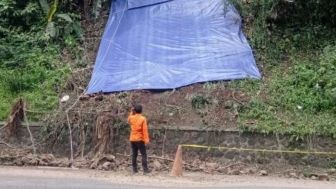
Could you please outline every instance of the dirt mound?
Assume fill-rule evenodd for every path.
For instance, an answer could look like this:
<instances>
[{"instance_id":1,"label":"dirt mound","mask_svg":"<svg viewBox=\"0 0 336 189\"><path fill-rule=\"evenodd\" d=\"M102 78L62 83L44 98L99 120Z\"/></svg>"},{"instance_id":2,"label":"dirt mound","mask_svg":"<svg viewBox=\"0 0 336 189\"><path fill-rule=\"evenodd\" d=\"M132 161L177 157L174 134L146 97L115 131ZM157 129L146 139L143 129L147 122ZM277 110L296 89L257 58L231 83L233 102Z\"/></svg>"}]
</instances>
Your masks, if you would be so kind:
<instances>
[{"instance_id":1,"label":"dirt mound","mask_svg":"<svg viewBox=\"0 0 336 189\"><path fill-rule=\"evenodd\" d=\"M83 114L92 118L91 125L94 121L96 116L103 112L109 112L125 124L128 113L132 104L139 103L143 105L144 109L144 113L147 117L151 126L152 127L175 126L179 126L195 128L236 128L239 108L249 101L249 97L240 91L235 91L231 89L227 89L225 83L216 83L212 84L197 84L190 86L181 88L175 91L165 91L161 92L151 91L137 91L117 93L107 94L99 94L93 97L85 98L76 105L71 111L72 114ZM71 117L79 117L74 115Z\"/></svg>"}]
</instances>

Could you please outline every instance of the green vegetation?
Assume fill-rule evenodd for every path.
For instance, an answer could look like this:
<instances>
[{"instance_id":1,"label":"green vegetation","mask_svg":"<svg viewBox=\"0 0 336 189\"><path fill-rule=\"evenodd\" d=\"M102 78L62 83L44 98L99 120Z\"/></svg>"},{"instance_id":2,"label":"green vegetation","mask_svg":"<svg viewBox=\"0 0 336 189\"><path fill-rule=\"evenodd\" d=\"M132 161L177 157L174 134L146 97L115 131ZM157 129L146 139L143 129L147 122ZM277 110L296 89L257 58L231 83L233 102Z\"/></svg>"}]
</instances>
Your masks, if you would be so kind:
<instances>
[{"instance_id":1,"label":"green vegetation","mask_svg":"<svg viewBox=\"0 0 336 189\"><path fill-rule=\"evenodd\" d=\"M55 14L58 1L54 1L50 7L47 1L42 0L38 1L31 0L27 1L11 0L5 0L0 2L0 119L4 121L10 109L10 106L16 98L23 97L29 104L32 109L40 111L51 110L57 104L58 88L64 81L69 72L69 65L65 63L61 62L62 50L72 45L77 42L80 36L80 27L74 19L80 18L74 14Z\"/></svg>"},{"instance_id":2,"label":"green vegetation","mask_svg":"<svg viewBox=\"0 0 336 189\"><path fill-rule=\"evenodd\" d=\"M265 0L246 3L239 1L233 1L241 12L246 22L246 29L255 52L263 71L264 77L262 82L240 81L235 82L231 85L245 91L251 96L251 100L247 106L240 109L239 125L244 129L265 133L288 133L301 138L307 135L326 135L336 137L336 22L336 2L331 0L319 1L310 0L282 1Z\"/></svg>"},{"instance_id":3,"label":"green vegetation","mask_svg":"<svg viewBox=\"0 0 336 189\"><path fill-rule=\"evenodd\" d=\"M87 18L98 18L103 6L109 1L105 0L81 1L67 0L63 1L55 0L2 0L0 3L0 120L6 119L11 105L17 98L21 97L25 99L28 103L29 108L38 112L50 111L54 109L58 103L58 96L69 75L70 71L76 68L85 66L88 64L83 55L84 50L80 45L84 38L82 29L80 23L82 13L85 12ZM37 115L32 118L38 118Z\"/></svg>"}]
</instances>

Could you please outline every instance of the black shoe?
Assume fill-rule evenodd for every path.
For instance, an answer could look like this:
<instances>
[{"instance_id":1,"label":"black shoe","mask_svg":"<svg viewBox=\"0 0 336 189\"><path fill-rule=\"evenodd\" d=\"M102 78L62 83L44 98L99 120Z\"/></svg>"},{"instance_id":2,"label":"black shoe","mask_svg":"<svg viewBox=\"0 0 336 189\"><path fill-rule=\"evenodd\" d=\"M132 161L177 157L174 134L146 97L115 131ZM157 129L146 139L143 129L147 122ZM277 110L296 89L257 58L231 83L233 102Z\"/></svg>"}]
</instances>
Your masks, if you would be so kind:
<instances>
[{"instance_id":1,"label":"black shoe","mask_svg":"<svg viewBox=\"0 0 336 189\"><path fill-rule=\"evenodd\" d=\"M152 172L148 170L144 170L143 174L146 175L151 173Z\"/></svg>"},{"instance_id":2,"label":"black shoe","mask_svg":"<svg viewBox=\"0 0 336 189\"><path fill-rule=\"evenodd\" d=\"M132 174L133 175L139 174L138 173L138 171L134 171L133 169Z\"/></svg>"}]
</instances>

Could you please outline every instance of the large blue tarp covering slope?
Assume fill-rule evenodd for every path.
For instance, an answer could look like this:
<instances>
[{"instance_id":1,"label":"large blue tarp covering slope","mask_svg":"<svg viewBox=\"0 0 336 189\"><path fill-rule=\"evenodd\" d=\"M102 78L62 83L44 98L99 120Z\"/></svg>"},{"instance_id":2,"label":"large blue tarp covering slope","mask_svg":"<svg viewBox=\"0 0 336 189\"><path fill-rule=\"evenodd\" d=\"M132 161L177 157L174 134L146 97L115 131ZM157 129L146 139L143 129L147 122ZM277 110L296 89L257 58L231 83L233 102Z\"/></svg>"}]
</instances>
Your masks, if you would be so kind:
<instances>
[{"instance_id":1,"label":"large blue tarp covering slope","mask_svg":"<svg viewBox=\"0 0 336 189\"><path fill-rule=\"evenodd\" d=\"M108 21L99 49L92 77L88 87L87 93L123 91L137 89L171 89L176 88L194 83L219 80L227 80L249 78L261 78L260 74L256 66L255 60L251 49L241 30L241 18L235 8L224 0L114 0L112 4Z\"/></svg>"}]
</instances>

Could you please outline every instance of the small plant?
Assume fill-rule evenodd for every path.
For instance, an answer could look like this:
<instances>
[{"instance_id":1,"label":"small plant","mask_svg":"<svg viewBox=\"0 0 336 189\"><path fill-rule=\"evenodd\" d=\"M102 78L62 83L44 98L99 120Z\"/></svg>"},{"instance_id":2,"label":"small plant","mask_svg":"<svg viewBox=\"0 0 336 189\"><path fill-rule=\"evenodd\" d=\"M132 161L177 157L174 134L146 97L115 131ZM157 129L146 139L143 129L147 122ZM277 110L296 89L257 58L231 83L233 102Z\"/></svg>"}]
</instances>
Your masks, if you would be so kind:
<instances>
[{"instance_id":1,"label":"small plant","mask_svg":"<svg viewBox=\"0 0 336 189\"><path fill-rule=\"evenodd\" d=\"M336 169L336 159L330 161L328 166L329 168L333 168Z\"/></svg>"},{"instance_id":2,"label":"small plant","mask_svg":"<svg viewBox=\"0 0 336 189\"><path fill-rule=\"evenodd\" d=\"M193 96L191 100L192 106L195 109L202 109L206 107L207 105L211 104L208 98L205 97L200 95L197 95Z\"/></svg>"}]
</instances>

